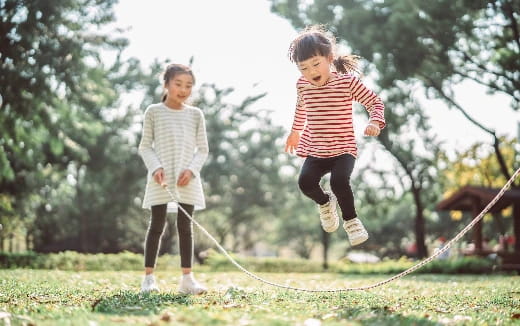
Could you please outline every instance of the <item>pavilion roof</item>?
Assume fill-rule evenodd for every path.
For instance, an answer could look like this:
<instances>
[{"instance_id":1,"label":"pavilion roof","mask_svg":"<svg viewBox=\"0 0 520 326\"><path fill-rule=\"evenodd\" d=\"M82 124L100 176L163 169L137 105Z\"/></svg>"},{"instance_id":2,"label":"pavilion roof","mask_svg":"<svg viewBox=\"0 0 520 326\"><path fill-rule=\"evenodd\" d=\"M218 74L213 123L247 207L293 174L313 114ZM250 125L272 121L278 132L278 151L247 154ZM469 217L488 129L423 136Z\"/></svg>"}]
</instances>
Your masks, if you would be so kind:
<instances>
[{"instance_id":1,"label":"pavilion roof","mask_svg":"<svg viewBox=\"0 0 520 326\"><path fill-rule=\"evenodd\" d=\"M475 186L465 186L457 191L447 198L438 203L436 207L437 210L449 210L472 211L474 210L475 201L480 203L479 209L483 208L499 193L500 189L496 188L492 188ZM501 198L490 210L490 212L498 212L506 208L514 203L520 204L520 189L508 189Z\"/></svg>"}]
</instances>

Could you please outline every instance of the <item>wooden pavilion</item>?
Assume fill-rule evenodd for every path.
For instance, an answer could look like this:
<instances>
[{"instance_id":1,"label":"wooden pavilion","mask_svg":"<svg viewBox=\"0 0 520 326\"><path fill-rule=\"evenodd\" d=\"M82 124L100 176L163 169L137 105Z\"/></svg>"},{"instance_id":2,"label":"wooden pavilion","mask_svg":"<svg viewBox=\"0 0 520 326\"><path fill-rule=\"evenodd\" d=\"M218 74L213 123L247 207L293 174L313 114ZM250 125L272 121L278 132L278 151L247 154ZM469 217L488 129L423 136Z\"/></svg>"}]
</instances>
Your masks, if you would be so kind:
<instances>
[{"instance_id":1,"label":"wooden pavilion","mask_svg":"<svg viewBox=\"0 0 520 326\"><path fill-rule=\"evenodd\" d=\"M457 191L449 197L437 204L437 210L449 211L454 210L469 212L475 217L492 201L495 196L499 193L500 189L474 186L465 186ZM515 269L520 269L520 189L511 189L506 191L501 198L489 211L496 220L500 218L499 212L508 207L513 205L513 232L515 240L513 251L509 252L507 249L496 253L503 258L504 265L510 265ZM475 254L480 255L485 255L490 253L483 249L482 224L482 220L475 225L473 233L473 242L475 246Z\"/></svg>"}]
</instances>

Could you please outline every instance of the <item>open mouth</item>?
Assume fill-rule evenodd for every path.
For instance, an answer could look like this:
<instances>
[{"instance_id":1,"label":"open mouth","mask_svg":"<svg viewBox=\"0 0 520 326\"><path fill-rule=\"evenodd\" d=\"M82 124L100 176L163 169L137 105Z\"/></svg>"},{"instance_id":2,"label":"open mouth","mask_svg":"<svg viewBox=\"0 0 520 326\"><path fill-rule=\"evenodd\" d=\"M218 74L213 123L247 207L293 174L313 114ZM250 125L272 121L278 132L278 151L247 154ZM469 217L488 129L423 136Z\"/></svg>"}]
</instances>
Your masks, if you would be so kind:
<instances>
[{"instance_id":1,"label":"open mouth","mask_svg":"<svg viewBox=\"0 0 520 326\"><path fill-rule=\"evenodd\" d=\"M315 82L319 82L321 78L321 76L317 76L317 77L312 78Z\"/></svg>"}]
</instances>

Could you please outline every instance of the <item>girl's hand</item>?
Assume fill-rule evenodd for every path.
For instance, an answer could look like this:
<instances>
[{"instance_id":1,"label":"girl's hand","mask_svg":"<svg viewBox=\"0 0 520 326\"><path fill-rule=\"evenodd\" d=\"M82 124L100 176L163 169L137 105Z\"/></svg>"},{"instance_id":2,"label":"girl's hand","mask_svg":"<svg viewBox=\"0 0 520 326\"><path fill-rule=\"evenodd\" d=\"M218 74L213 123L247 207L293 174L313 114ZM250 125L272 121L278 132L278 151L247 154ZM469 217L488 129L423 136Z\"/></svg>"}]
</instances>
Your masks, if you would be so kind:
<instances>
[{"instance_id":1,"label":"girl's hand","mask_svg":"<svg viewBox=\"0 0 520 326\"><path fill-rule=\"evenodd\" d=\"M380 130L379 126L377 122L369 122L369 123L366 128L364 133L366 137L367 136L377 136L380 134Z\"/></svg>"},{"instance_id":2,"label":"girl's hand","mask_svg":"<svg viewBox=\"0 0 520 326\"><path fill-rule=\"evenodd\" d=\"M177 185L179 186L183 186L188 185L188 184L193 176L192 170L186 169L182 171L177 181Z\"/></svg>"},{"instance_id":3,"label":"girl's hand","mask_svg":"<svg viewBox=\"0 0 520 326\"><path fill-rule=\"evenodd\" d=\"M155 171L154 170L153 177L155 182L160 185L164 187L164 186L168 186L167 185L165 182L164 168L160 168Z\"/></svg>"},{"instance_id":4,"label":"girl's hand","mask_svg":"<svg viewBox=\"0 0 520 326\"><path fill-rule=\"evenodd\" d=\"M285 150L285 152L292 153L295 151L299 142L300 136L299 132L295 131L292 131L289 135L286 141Z\"/></svg>"}]
</instances>

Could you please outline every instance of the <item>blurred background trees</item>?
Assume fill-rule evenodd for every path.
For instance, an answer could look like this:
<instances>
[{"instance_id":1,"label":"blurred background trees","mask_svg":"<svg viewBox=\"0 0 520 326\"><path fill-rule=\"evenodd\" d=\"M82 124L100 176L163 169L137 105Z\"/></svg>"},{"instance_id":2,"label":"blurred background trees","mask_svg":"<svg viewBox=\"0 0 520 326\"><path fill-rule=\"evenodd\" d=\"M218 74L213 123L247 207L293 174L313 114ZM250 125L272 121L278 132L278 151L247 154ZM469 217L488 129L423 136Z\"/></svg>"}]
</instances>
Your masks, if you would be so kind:
<instances>
[{"instance_id":1,"label":"blurred background trees","mask_svg":"<svg viewBox=\"0 0 520 326\"><path fill-rule=\"evenodd\" d=\"M121 59L128 42L120 30L110 30L115 1L71 0L57 2L0 0L0 126L0 251L30 249L40 252L64 251L99 252L141 251L149 213L140 208L144 187L145 167L136 151L140 136L142 114L148 105L159 101L162 94L160 74L167 62L157 61L145 68L137 58ZM511 1L438 0L420 4L403 0L384 1L338 0L309 1L272 0L272 11L286 18L299 30L308 24L325 23L336 34L342 46L365 58L364 76L385 99L387 126L376 140L359 140L364 156L382 164L358 164L353 182L359 215L366 221L372 240L361 248L390 258L405 254L421 257L428 255L428 247L439 235L449 238L463 226L458 215L435 212L435 205L444 196L467 184L500 187L520 163L517 141L501 137L500 133L487 127L456 93L462 83L477 83L485 92L502 94L510 98L511 110L518 110L520 99L520 38L518 32L519 3ZM322 234L315 205L301 194L296 186L300 160L282 152L287 130L272 120L269 110L255 109L255 105L265 94L253 94L238 102L229 100L234 89L207 84L198 85L191 102L203 110L207 121L210 155L202 172L208 208L195 216L228 249L255 255L282 255L286 252L308 259L317 253L324 257L344 255L349 248L343 231L330 235ZM439 99L458 111L490 137L489 143L477 143L469 151L446 153L438 136L430 126L423 101L415 97L418 87L429 98ZM504 211L500 228L485 228L490 239L511 230L513 212ZM162 252L176 253L175 229L170 223L163 242ZM196 243L197 255L212 245L199 234ZM357 117L367 116L362 107L356 107Z\"/></svg>"},{"instance_id":2,"label":"blurred background trees","mask_svg":"<svg viewBox=\"0 0 520 326\"><path fill-rule=\"evenodd\" d=\"M291 21L295 27L300 28L310 24L326 24L344 44L371 63L369 74L381 89L388 108L388 131L380 135L379 140L398 163L399 169L408 181L406 187L414 199L415 235L419 257L427 255L424 242L425 220L424 212L431 209L432 199L438 198L440 189L432 182L438 175L435 159L438 145L424 120L425 116L424 109L417 106L404 104L414 99L409 90L417 85L423 88L427 97L441 99L449 107L460 111L468 121L490 136L500 173L507 179L519 165L519 160L506 162L501 149L501 139L496 132L474 117L474 113L456 95L456 87L462 83L472 82L482 86L482 91L492 94L500 93L509 97L512 110L518 110L520 101L520 44L519 3L508 0L484 1L456 0L443 0L420 3L404 0L379 1L347 0L302 1L298 0L272 0L272 10ZM414 135L408 140L403 138L403 133L410 134ZM400 115L400 119L393 119L394 114ZM413 131L423 135L416 136Z\"/></svg>"}]
</instances>

